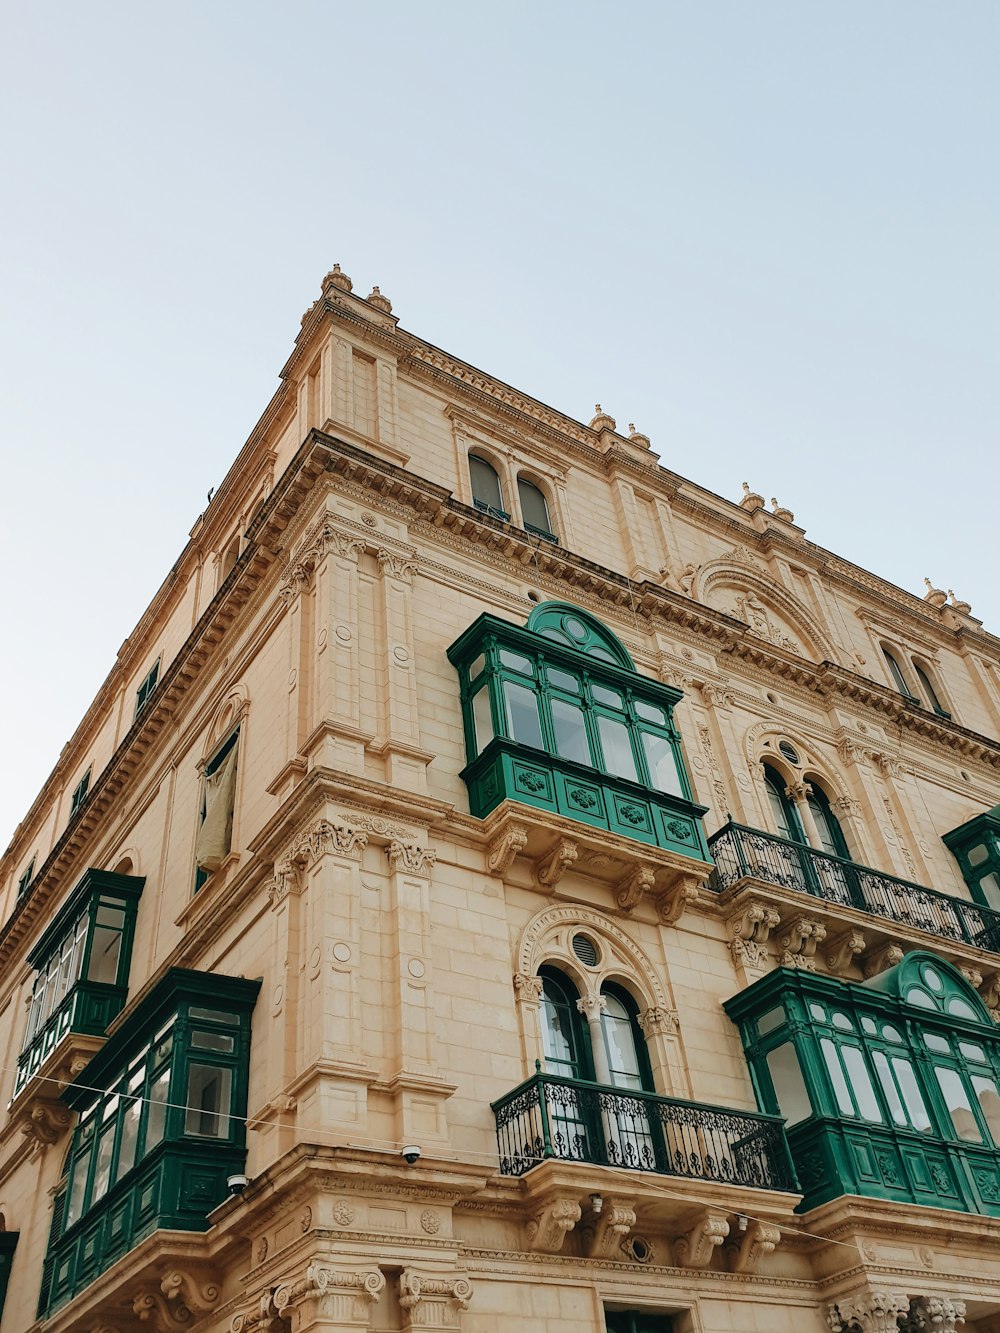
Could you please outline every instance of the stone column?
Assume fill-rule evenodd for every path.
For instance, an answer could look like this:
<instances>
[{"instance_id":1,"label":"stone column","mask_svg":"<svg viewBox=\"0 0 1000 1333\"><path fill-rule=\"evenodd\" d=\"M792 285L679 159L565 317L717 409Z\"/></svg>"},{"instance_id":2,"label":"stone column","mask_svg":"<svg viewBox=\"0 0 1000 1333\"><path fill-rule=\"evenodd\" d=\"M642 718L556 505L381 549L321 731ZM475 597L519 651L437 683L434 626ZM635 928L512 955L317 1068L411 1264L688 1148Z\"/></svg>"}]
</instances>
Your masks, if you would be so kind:
<instances>
[{"instance_id":1,"label":"stone column","mask_svg":"<svg viewBox=\"0 0 1000 1333\"><path fill-rule=\"evenodd\" d=\"M577 1000L577 1007L580 1013L584 1015L588 1024L595 1074L595 1082L605 1085L610 1085L612 1080L605 1047L601 1022L601 1015L606 1007L606 997L596 992L590 992Z\"/></svg>"},{"instance_id":2,"label":"stone column","mask_svg":"<svg viewBox=\"0 0 1000 1333\"><path fill-rule=\"evenodd\" d=\"M806 782L791 783L785 789L785 795L794 805L809 846L817 850L823 851L822 843L813 813L808 803L808 798L812 793L812 786Z\"/></svg>"}]
</instances>

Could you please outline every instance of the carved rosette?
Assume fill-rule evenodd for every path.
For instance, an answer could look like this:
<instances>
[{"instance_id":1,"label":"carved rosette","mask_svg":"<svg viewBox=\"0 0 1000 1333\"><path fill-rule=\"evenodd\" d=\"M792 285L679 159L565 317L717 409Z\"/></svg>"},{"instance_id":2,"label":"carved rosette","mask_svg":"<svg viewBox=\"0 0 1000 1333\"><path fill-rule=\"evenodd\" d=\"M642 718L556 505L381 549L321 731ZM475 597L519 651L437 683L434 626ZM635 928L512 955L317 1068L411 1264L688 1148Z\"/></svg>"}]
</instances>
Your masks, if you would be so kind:
<instances>
[{"instance_id":1,"label":"carved rosette","mask_svg":"<svg viewBox=\"0 0 1000 1333\"><path fill-rule=\"evenodd\" d=\"M435 863L437 852L432 848L422 847L416 842L393 839L385 849L392 870L396 872L429 876L431 869Z\"/></svg>"},{"instance_id":2,"label":"carved rosette","mask_svg":"<svg viewBox=\"0 0 1000 1333\"><path fill-rule=\"evenodd\" d=\"M469 1306L473 1293L472 1285L464 1274L446 1276L422 1274L405 1267L399 1279L399 1304L404 1313L404 1326L410 1329L421 1328L440 1330L459 1329L461 1312Z\"/></svg>"}]
</instances>

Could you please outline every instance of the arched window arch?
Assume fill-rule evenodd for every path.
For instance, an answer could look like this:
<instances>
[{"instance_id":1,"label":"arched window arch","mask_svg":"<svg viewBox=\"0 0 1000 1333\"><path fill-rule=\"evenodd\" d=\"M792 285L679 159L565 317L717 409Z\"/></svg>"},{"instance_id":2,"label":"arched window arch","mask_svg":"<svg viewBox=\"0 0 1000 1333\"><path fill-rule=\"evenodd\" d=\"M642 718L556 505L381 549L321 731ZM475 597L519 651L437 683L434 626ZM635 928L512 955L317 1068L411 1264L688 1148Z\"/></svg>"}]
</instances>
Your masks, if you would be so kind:
<instances>
[{"instance_id":1,"label":"arched window arch","mask_svg":"<svg viewBox=\"0 0 1000 1333\"><path fill-rule=\"evenodd\" d=\"M530 614L526 625L527 629L601 661L611 663L635 672L634 663L624 646L612 632L595 617L569 603L547 602L536 606Z\"/></svg>"},{"instance_id":2,"label":"arched window arch","mask_svg":"<svg viewBox=\"0 0 1000 1333\"><path fill-rule=\"evenodd\" d=\"M951 718L952 714L943 705L932 681L928 670L923 667L915 658L911 663L922 691L926 702L935 713L947 719Z\"/></svg>"},{"instance_id":3,"label":"arched window arch","mask_svg":"<svg viewBox=\"0 0 1000 1333\"><path fill-rule=\"evenodd\" d=\"M884 643L881 648L890 676L895 687L900 694L907 698L914 698L913 694L906 680L896 656Z\"/></svg>"},{"instance_id":4,"label":"arched window arch","mask_svg":"<svg viewBox=\"0 0 1000 1333\"><path fill-rule=\"evenodd\" d=\"M525 530L553 542L557 540L553 532L547 499L541 488L522 474L517 477L518 498L521 512L522 524Z\"/></svg>"},{"instance_id":5,"label":"arched window arch","mask_svg":"<svg viewBox=\"0 0 1000 1333\"><path fill-rule=\"evenodd\" d=\"M766 762L762 764L767 796L772 818L779 835L787 840L803 844L807 842L803 827L793 801L786 794L787 782L776 768Z\"/></svg>"},{"instance_id":6,"label":"arched window arch","mask_svg":"<svg viewBox=\"0 0 1000 1333\"><path fill-rule=\"evenodd\" d=\"M812 776L808 776L808 781L812 790L806 799L819 837L821 850L831 855L844 859L851 859L851 855L839 820L832 810L830 800L820 784Z\"/></svg>"},{"instance_id":7,"label":"arched window arch","mask_svg":"<svg viewBox=\"0 0 1000 1333\"><path fill-rule=\"evenodd\" d=\"M468 456L469 471L474 505L478 510L505 521L509 519L509 514L505 509L502 487L499 475L492 465L484 457L471 452Z\"/></svg>"}]
</instances>

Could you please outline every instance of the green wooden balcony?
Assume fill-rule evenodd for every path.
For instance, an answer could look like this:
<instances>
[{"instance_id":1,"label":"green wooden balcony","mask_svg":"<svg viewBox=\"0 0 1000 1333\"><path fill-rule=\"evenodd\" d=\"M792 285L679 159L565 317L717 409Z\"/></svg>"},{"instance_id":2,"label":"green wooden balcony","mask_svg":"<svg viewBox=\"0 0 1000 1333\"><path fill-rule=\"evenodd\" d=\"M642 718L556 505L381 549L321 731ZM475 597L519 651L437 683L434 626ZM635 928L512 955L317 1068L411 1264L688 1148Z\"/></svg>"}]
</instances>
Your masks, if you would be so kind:
<instances>
[{"instance_id":1,"label":"green wooden balcony","mask_svg":"<svg viewBox=\"0 0 1000 1333\"><path fill-rule=\"evenodd\" d=\"M952 896L757 829L730 822L708 839L708 847L716 865L706 884L718 893L746 877L801 892L837 905L854 908L885 921L903 924L947 940L963 943L1000 954L1000 913Z\"/></svg>"},{"instance_id":2,"label":"green wooden balcony","mask_svg":"<svg viewBox=\"0 0 1000 1333\"><path fill-rule=\"evenodd\" d=\"M520 1177L545 1160L582 1162L663 1175L793 1193L798 1187L781 1117L701 1104L650 1093L617 1088L539 1072L492 1105L496 1120L501 1174Z\"/></svg>"},{"instance_id":3,"label":"green wooden balcony","mask_svg":"<svg viewBox=\"0 0 1000 1333\"><path fill-rule=\"evenodd\" d=\"M16 1098L64 1038L71 1032L102 1038L110 1022L121 1012L127 997L127 987L80 980L72 987L19 1056L14 1094ZM56 1089L42 1089L53 1096Z\"/></svg>"}]
</instances>

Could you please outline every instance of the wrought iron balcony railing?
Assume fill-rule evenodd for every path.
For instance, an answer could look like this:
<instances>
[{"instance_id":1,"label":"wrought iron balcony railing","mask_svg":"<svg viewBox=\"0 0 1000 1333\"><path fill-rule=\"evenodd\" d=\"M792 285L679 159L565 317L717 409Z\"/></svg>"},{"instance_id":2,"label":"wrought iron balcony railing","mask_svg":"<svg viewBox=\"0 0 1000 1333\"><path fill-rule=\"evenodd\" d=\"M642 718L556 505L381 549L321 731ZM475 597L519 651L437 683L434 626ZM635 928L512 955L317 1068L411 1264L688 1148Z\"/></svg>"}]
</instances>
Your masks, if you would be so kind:
<instances>
[{"instance_id":1,"label":"wrought iron balcony railing","mask_svg":"<svg viewBox=\"0 0 1000 1333\"><path fill-rule=\"evenodd\" d=\"M718 1181L752 1188L797 1191L798 1187L781 1117L695 1103L644 1092L621 1089L539 1072L491 1106L496 1118L501 1174L519 1176L547 1159L592 1163L686 1178Z\"/></svg>"},{"instance_id":2,"label":"wrought iron balcony railing","mask_svg":"<svg viewBox=\"0 0 1000 1333\"><path fill-rule=\"evenodd\" d=\"M964 942L1000 954L1000 914L992 910L782 838L775 835L730 822L707 840L716 865L707 883L709 888L719 892L745 877L797 890L839 905L853 907L874 916L911 926L946 939Z\"/></svg>"}]
</instances>

